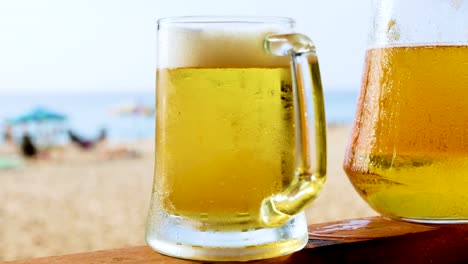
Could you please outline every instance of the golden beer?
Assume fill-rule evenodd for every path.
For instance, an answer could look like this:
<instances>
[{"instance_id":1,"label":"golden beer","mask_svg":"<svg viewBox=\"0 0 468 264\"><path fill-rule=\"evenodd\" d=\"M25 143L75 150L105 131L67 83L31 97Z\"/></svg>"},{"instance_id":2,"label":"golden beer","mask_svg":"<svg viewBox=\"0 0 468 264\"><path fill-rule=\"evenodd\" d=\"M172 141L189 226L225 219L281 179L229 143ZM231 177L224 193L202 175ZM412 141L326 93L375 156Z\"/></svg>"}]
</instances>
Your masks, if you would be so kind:
<instances>
[{"instance_id":1,"label":"golden beer","mask_svg":"<svg viewBox=\"0 0 468 264\"><path fill-rule=\"evenodd\" d=\"M291 80L289 67L224 67L222 68L190 68L158 69L157 74L157 108L167 106L165 111L158 109L157 127L155 186L156 195L168 213L191 217L206 222L247 222L256 220L259 213L262 200L279 192L288 185L293 175L294 141Z\"/></svg>"},{"instance_id":2,"label":"golden beer","mask_svg":"<svg viewBox=\"0 0 468 264\"><path fill-rule=\"evenodd\" d=\"M367 53L365 70L356 118L350 144L344 164L344 168L354 186L365 200L378 212L389 217L418 220L468 220L468 46L459 46L405 46L370 49Z\"/></svg>"}]
</instances>

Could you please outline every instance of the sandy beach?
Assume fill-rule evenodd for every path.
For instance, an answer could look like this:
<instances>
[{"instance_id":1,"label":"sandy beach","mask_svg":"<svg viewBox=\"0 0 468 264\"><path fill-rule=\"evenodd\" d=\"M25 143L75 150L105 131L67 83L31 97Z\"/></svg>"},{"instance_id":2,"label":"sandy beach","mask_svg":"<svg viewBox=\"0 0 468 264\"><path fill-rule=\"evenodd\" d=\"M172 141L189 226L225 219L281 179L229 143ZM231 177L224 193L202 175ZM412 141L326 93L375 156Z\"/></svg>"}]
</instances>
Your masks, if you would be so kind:
<instances>
[{"instance_id":1,"label":"sandy beach","mask_svg":"<svg viewBox=\"0 0 468 264\"><path fill-rule=\"evenodd\" d=\"M0 261L21 259L141 245L145 245L144 236L145 224L153 180L153 142L149 140L123 145L105 145L91 151L82 151L71 146L63 148L45 159L34 161L25 161L17 168L0 170L0 200L2 204L0 208ZM308 223L316 223L342 219L370 216L377 214L367 206L354 190L342 169L342 162L350 130L350 126L331 126L328 130L328 173L327 184L317 200L307 209ZM0 154L6 155L7 149L2 147Z\"/></svg>"}]
</instances>

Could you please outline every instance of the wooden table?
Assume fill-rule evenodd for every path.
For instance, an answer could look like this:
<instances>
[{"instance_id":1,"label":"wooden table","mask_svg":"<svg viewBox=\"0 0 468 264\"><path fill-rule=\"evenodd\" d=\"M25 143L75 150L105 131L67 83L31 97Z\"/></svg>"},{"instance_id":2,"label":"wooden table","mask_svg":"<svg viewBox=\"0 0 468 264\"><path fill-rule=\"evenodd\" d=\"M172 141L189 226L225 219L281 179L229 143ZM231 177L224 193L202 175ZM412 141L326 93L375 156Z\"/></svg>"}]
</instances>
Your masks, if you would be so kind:
<instances>
[{"instance_id":1,"label":"wooden table","mask_svg":"<svg viewBox=\"0 0 468 264\"><path fill-rule=\"evenodd\" d=\"M265 260L249 262L251 263L351 263L468 263L468 224L444 225L429 225L417 224L395 221L380 217L365 218L346 220L309 226L309 241L307 246L302 250L287 256ZM163 256L153 251L147 246L134 247L110 250L41 258L9 262L11 264L52 264L103 263L121 264L125 263L148 264L170 264L201 263Z\"/></svg>"}]
</instances>

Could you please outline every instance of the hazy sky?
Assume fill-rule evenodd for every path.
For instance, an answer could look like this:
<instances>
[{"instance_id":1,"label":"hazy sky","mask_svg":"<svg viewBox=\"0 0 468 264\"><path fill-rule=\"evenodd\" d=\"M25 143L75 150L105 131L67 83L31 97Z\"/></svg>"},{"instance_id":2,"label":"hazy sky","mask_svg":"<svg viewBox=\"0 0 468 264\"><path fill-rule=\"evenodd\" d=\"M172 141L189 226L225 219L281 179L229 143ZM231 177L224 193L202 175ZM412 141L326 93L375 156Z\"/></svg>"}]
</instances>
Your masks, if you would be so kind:
<instances>
[{"instance_id":1,"label":"hazy sky","mask_svg":"<svg viewBox=\"0 0 468 264\"><path fill-rule=\"evenodd\" d=\"M324 89L358 89L361 76L364 52L366 47L369 14L370 10L370 0L351 1L347 0L236 0L230 1L206 0L55 0L0 0L0 94L11 93L31 94L46 92L115 91L153 91L155 79L154 73L156 66L156 20L161 17L187 15L251 15L286 16L297 19L297 31L309 35L317 47L322 74Z\"/></svg>"}]
</instances>

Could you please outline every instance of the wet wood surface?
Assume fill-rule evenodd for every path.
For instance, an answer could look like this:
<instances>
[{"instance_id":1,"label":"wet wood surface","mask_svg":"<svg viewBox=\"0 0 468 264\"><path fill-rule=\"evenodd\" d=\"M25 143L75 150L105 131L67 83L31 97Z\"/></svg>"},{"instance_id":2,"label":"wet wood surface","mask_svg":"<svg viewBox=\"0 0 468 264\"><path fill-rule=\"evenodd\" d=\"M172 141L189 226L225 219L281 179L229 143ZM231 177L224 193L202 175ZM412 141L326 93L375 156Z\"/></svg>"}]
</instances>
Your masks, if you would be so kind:
<instances>
[{"instance_id":1,"label":"wet wood surface","mask_svg":"<svg viewBox=\"0 0 468 264\"><path fill-rule=\"evenodd\" d=\"M305 248L293 254L277 258L248 262L250 263L337 263L468 263L468 224L451 224L439 225L417 224L391 220L380 217L373 217L318 224L309 226L309 242ZM203 263L178 259L164 256L155 252L147 246L133 247L118 249L74 254L8 262L12 264L38 264L61 263L65 264L98 263L125 264L129 263L144 264L170 264Z\"/></svg>"}]
</instances>

